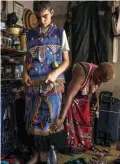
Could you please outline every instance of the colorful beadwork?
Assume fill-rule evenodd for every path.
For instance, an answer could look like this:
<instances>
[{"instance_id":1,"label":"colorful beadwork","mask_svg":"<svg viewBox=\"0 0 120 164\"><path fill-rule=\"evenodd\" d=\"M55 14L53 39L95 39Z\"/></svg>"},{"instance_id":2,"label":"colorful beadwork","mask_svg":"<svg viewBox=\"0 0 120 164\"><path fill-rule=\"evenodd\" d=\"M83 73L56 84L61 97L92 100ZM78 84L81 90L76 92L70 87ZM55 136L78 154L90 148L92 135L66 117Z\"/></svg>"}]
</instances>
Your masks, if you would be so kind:
<instances>
[{"instance_id":1,"label":"colorful beadwork","mask_svg":"<svg viewBox=\"0 0 120 164\"><path fill-rule=\"evenodd\" d=\"M56 61L52 63L52 68L54 69L58 67L59 66L57 62Z\"/></svg>"}]
</instances>

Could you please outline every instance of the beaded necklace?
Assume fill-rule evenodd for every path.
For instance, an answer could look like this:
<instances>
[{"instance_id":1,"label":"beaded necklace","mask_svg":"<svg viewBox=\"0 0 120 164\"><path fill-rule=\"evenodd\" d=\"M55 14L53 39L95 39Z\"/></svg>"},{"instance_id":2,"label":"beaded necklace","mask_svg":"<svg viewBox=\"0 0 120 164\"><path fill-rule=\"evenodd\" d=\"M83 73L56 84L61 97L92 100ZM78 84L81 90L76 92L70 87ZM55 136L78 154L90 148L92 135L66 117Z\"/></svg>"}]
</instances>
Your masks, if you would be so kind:
<instances>
[{"instance_id":1,"label":"beaded necklace","mask_svg":"<svg viewBox=\"0 0 120 164\"><path fill-rule=\"evenodd\" d=\"M37 28L37 32L39 37L39 40L42 42L46 37L50 37L50 36L56 27L57 26L53 25L53 23L51 23L48 28L47 32L43 33L42 32L42 28L40 27ZM51 65L53 69L57 68L59 65L55 59L54 61ZM40 55L39 54L39 56L40 56Z\"/></svg>"}]
</instances>

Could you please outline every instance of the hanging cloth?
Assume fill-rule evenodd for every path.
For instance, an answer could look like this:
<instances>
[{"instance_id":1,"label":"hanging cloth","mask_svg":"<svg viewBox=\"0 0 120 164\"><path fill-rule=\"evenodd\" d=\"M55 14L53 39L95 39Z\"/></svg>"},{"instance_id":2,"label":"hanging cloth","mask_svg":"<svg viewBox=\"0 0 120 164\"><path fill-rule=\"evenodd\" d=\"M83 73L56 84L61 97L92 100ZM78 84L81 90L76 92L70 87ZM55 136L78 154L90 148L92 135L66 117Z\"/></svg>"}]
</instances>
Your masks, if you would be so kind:
<instances>
[{"instance_id":1,"label":"hanging cloth","mask_svg":"<svg viewBox=\"0 0 120 164\"><path fill-rule=\"evenodd\" d=\"M94 2L88 1L90 2L83 2L78 5L72 9L72 61L73 63L82 62L88 62L93 63L98 65L99 64L103 62L108 62L109 58L109 44L111 25L111 17L112 15L111 8L109 7L107 2Z\"/></svg>"}]
</instances>

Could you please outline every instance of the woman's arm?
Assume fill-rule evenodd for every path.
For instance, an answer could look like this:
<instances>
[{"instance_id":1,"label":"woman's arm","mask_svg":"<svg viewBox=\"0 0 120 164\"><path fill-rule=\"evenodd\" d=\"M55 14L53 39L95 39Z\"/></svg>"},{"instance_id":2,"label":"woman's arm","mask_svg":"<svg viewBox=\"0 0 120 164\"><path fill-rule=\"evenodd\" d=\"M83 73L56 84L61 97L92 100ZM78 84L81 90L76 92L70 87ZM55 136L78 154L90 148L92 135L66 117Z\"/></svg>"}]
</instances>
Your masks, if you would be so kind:
<instances>
[{"instance_id":1,"label":"woman's arm","mask_svg":"<svg viewBox=\"0 0 120 164\"><path fill-rule=\"evenodd\" d=\"M97 91L93 93L93 97L94 96L96 101L99 101L99 95L98 91Z\"/></svg>"},{"instance_id":2,"label":"woman's arm","mask_svg":"<svg viewBox=\"0 0 120 164\"><path fill-rule=\"evenodd\" d=\"M83 67L81 70L79 66L79 70L78 71L78 67L76 67L73 72L73 77L71 81L68 86L65 99L64 98L63 105L61 113L60 118L64 120L66 116L68 110L72 103L74 98L80 89L85 79Z\"/></svg>"},{"instance_id":3,"label":"woman's arm","mask_svg":"<svg viewBox=\"0 0 120 164\"><path fill-rule=\"evenodd\" d=\"M93 92L93 95L95 99L94 107L97 112L99 109L99 92L97 90L94 94Z\"/></svg>"},{"instance_id":4,"label":"woman's arm","mask_svg":"<svg viewBox=\"0 0 120 164\"><path fill-rule=\"evenodd\" d=\"M73 69L72 78L72 79L68 86L66 96L64 100L62 110L60 115L59 120L57 120L53 127L53 131L54 130L60 129L63 123L66 116L67 112L70 107L72 103L74 98L80 89L83 83L84 83L85 77L85 73L82 67L78 66L77 66Z\"/></svg>"}]
</instances>

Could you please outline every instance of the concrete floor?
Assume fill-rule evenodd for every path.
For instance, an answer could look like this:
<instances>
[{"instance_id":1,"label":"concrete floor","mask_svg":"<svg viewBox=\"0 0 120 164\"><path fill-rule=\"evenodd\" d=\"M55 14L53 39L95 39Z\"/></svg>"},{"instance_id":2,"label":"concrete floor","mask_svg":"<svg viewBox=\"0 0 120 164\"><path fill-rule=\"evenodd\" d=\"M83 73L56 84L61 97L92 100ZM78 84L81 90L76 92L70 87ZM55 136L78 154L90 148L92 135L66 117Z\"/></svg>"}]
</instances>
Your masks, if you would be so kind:
<instances>
[{"instance_id":1,"label":"concrete floor","mask_svg":"<svg viewBox=\"0 0 120 164\"><path fill-rule=\"evenodd\" d=\"M116 145L113 145L110 147L97 146L97 148L102 149L111 149L111 151L109 152L111 152L110 156L107 156L106 159L109 164L114 164L114 160L120 155L120 151L117 151L116 149ZM58 162L59 160L58 164L63 164L68 161L72 159L74 157L66 155L65 155L58 153L57 152L58 156ZM93 157L97 158L97 156L95 156L95 153L91 151L88 151L82 154L78 154L74 156L77 157L83 157L87 159L87 161ZM41 156L42 161L46 161L46 154L44 153L42 153Z\"/></svg>"}]
</instances>

